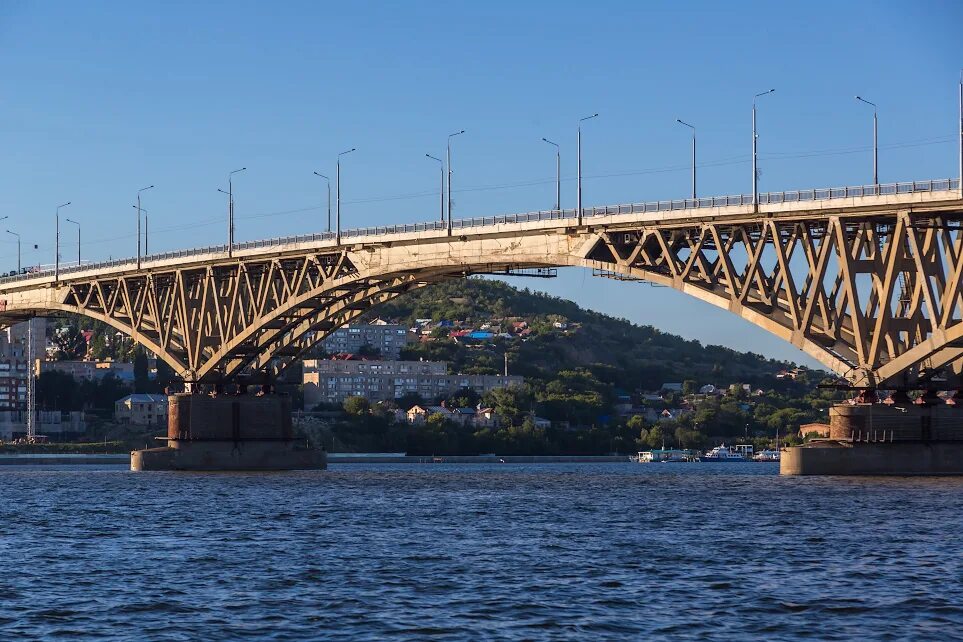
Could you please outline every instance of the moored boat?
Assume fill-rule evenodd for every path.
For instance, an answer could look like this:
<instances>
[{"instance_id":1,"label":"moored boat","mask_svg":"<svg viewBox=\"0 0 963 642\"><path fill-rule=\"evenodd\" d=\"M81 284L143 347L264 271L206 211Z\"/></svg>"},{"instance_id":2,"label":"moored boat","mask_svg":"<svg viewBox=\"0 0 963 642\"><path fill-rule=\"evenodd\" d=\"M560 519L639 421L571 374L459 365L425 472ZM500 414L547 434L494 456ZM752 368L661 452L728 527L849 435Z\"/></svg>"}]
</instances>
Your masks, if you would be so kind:
<instances>
[{"instance_id":1,"label":"moored boat","mask_svg":"<svg viewBox=\"0 0 963 642\"><path fill-rule=\"evenodd\" d=\"M745 457L742 453L733 451L728 447L723 444L712 449L699 459L703 462L743 462L747 461Z\"/></svg>"}]
</instances>

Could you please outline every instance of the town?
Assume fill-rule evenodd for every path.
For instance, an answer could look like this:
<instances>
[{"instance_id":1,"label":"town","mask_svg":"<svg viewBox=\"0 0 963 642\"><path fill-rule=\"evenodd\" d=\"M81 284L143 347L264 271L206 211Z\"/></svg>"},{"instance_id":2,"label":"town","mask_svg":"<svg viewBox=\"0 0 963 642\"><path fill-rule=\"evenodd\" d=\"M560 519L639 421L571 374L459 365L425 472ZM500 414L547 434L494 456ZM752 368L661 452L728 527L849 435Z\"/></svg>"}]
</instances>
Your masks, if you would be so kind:
<instances>
[{"instance_id":1,"label":"town","mask_svg":"<svg viewBox=\"0 0 963 642\"><path fill-rule=\"evenodd\" d=\"M827 373L750 355L727 360L714 349L658 332L648 338L648 354L655 357L668 351L679 357L676 368L639 363L640 357L607 360L605 354L587 354L588 343L597 352L623 332L652 332L547 296L518 290L497 281L472 279L438 286L386 306L378 316L337 329L324 338L277 387L291 396L295 426L306 436L334 451L402 451L414 454L474 454L497 451L506 454L627 454L648 448L672 447L698 449L736 440L764 448L828 434L826 410L840 395L831 388L815 389L817 383L834 381ZM168 393L179 384L168 366L104 324L78 317L34 321L45 344L31 364L27 359L27 324L12 325L0 334L0 437L6 443L25 441L30 372L36 377L36 440L52 443L108 443L120 449L149 440L167 428Z\"/></svg>"}]
</instances>

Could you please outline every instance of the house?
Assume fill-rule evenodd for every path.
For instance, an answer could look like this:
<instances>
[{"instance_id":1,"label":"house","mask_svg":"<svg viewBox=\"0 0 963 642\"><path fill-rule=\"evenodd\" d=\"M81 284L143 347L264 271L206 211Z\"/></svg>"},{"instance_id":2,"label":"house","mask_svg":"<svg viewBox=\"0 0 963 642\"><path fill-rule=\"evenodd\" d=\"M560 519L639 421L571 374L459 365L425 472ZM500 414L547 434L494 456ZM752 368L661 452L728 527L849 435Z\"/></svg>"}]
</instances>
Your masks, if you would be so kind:
<instances>
[{"instance_id":1,"label":"house","mask_svg":"<svg viewBox=\"0 0 963 642\"><path fill-rule=\"evenodd\" d=\"M121 423L137 425L167 425L168 399L166 395L136 393L127 396L115 402L115 420Z\"/></svg>"},{"instance_id":2,"label":"house","mask_svg":"<svg viewBox=\"0 0 963 642\"><path fill-rule=\"evenodd\" d=\"M551 428L551 421L545 418L534 416L532 418L535 428L542 429L546 429Z\"/></svg>"},{"instance_id":3,"label":"house","mask_svg":"<svg viewBox=\"0 0 963 642\"><path fill-rule=\"evenodd\" d=\"M467 336L471 339L476 340L489 340L494 338L494 333L489 331L470 331Z\"/></svg>"},{"instance_id":4,"label":"house","mask_svg":"<svg viewBox=\"0 0 963 642\"><path fill-rule=\"evenodd\" d=\"M493 408L484 408L480 407L476 409L474 424L478 427L493 427L497 426L497 419Z\"/></svg>"},{"instance_id":5,"label":"house","mask_svg":"<svg viewBox=\"0 0 963 642\"><path fill-rule=\"evenodd\" d=\"M472 407L462 407L460 408L456 408L451 411L450 418L454 421L463 425L475 424L477 409Z\"/></svg>"},{"instance_id":6,"label":"house","mask_svg":"<svg viewBox=\"0 0 963 642\"><path fill-rule=\"evenodd\" d=\"M665 383L661 385L660 391L665 392L677 392L681 393L683 388L683 383Z\"/></svg>"},{"instance_id":7,"label":"house","mask_svg":"<svg viewBox=\"0 0 963 642\"><path fill-rule=\"evenodd\" d=\"M406 411L406 418L408 423L413 424L421 424L426 421L428 414L427 409L416 404Z\"/></svg>"},{"instance_id":8,"label":"house","mask_svg":"<svg viewBox=\"0 0 963 642\"><path fill-rule=\"evenodd\" d=\"M564 322L557 321L553 323L553 327L557 329L561 329L564 330L568 328L568 323Z\"/></svg>"},{"instance_id":9,"label":"house","mask_svg":"<svg viewBox=\"0 0 963 642\"><path fill-rule=\"evenodd\" d=\"M704 395L716 395L721 394L717 387L712 384L708 384L699 388L698 393Z\"/></svg>"}]
</instances>

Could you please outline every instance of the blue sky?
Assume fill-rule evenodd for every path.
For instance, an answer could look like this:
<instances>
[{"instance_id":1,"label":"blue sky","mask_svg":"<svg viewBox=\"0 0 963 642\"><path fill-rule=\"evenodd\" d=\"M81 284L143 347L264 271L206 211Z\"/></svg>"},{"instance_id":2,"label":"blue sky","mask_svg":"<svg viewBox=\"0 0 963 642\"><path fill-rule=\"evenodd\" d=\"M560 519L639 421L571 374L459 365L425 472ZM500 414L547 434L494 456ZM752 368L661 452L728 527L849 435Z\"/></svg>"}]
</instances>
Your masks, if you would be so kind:
<instances>
[{"instance_id":1,"label":"blue sky","mask_svg":"<svg viewBox=\"0 0 963 642\"><path fill-rule=\"evenodd\" d=\"M405 3L235 2L7 2L0 3L0 214L6 227L24 235L24 263L53 262L54 208L67 200L73 204L62 213L82 223L85 259L132 256L136 246L135 193L147 184L151 251L223 243L227 172L246 165L235 181L238 240L317 231L325 227L324 183L311 172L333 173L336 153L356 146L342 167L344 227L429 220L437 216L438 167L423 154L443 155L447 134L467 129L454 143L455 217L550 208L554 201L554 150L540 140L544 136L562 144L563 206L575 203L575 123L580 116L601 113L583 131L585 204L600 204L684 197L689 189L689 132L674 122L679 117L699 127L699 190L702 195L750 192L750 111L752 95L774 86L777 92L759 101L761 190L871 183L871 109L852 98L857 93L880 105L880 181L935 178L956 175L957 82L963 62L963 4L956 2L657 3L653 2L411 2ZM599 310L689 337L802 361L798 350L728 314L668 289L606 281L571 269L552 281L523 282ZM14 237L0 238L0 270L16 267ZM63 257L73 258L75 227L66 225Z\"/></svg>"}]
</instances>

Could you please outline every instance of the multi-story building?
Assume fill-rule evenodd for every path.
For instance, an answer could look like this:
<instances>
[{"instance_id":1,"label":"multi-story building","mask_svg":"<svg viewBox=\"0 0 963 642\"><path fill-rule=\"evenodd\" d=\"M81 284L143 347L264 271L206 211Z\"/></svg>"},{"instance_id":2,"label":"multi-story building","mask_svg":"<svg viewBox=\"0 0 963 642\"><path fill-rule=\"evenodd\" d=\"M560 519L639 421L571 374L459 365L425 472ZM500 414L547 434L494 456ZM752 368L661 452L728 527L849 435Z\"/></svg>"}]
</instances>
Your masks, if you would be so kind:
<instances>
[{"instance_id":1,"label":"multi-story building","mask_svg":"<svg viewBox=\"0 0 963 642\"><path fill-rule=\"evenodd\" d=\"M57 440L73 437L83 434L86 429L84 412L78 411L65 412L55 411L38 411L36 417L36 431L38 435ZM26 424L27 414L26 410L0 410L0 441L8 441L26 436L27 430Z\"/></svg>"},{"instance_id":2,"label":"multi-story building","mask_svg":"<svg viewBox=\"0 0 963 642\"><path fill-rule=\"evenodd\" d=\"M415 393L428 400L466 388L483 394L493 389L522 384L524 380L521 376L448 374L447 362L401 361L323 360L304 360L303 367L304 401L306 409L311 409L320 403L340 403L350 396L362 396L373 402L397 399L409 393Z\"/></svg>"},{"instance_id":3,"label":"multi-story building","mask_svg":"<svg viewBox=\"0 0 963 642\"><path fill-rule=\"evenodd\" d=\"M408 340L406 327L396 324L389 324L381 320L368 324L347 325L336 330L321 343L322 349L329 354L348 353L355 354L362 352L362 348L368 346L379 351L382 359L397 360Z\"/></svg>"},{"instance_id":4,"label":"multi-story building","mask_svg":"<svg viewBox=\"0 0 963 642\"><path fill-rule=\"evenodd\" d=\"M0 330L0 410L26 410L27 398L27 376L29 369L27 349L28 323L24 322ZM38 318L33 321L35 330L34 345L36 354L40 355L46 340L46 319Z\"/></svg>"},{"instance_id":5,"label":"multi-story building","mask_svg":"<svg viewBox=\"0 0 963 642\"><path fill-rule=\"evenodd\" d=\"M129 395L115 402L115 420L121 423L140 425L167 425L168 399L167 395L138 393Z\"/></svg>"},{"instance_id":6,"label":"multi-story building","mask_svg":"<svg viewBox=\"0 0 963 642\"><path fill-rule=\"evenodd\" d=\"M125 382L134 382L134 364L129 362L99 361L73 361L69 360L57 361L47 361L38 359L35 365L35 373L39 376L46 372L54 371L69 375L78 380L98 381L110 374ZM150 359L147 365L150 369Z\"/></svg>"}]
</instances>

